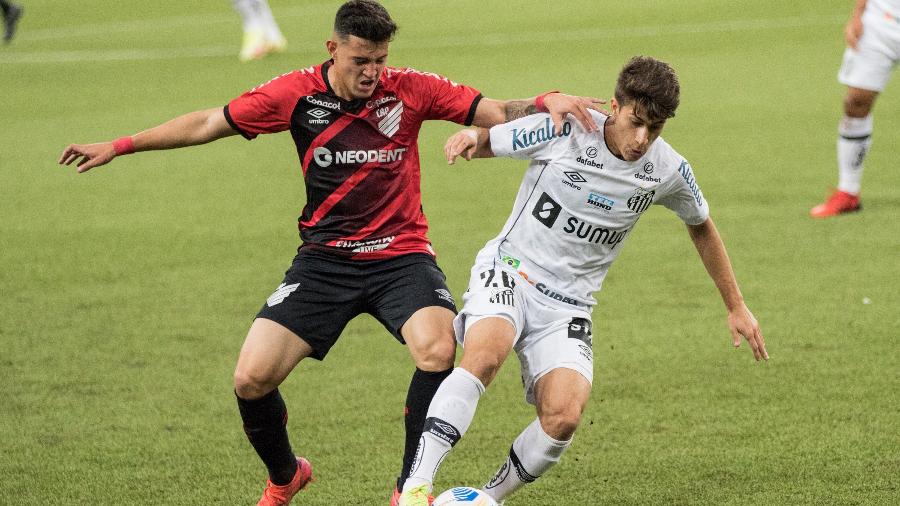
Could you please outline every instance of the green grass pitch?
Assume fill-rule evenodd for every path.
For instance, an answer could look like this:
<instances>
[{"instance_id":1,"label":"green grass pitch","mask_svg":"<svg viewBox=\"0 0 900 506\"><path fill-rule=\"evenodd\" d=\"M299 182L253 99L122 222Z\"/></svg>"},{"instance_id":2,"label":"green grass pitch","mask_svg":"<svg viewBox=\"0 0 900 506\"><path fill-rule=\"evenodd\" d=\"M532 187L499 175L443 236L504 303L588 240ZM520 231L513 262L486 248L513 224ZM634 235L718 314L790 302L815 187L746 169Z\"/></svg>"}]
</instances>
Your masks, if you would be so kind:
<instances>
[{"instance_id":1,"label":"green grass pitch","mask_svg":"<svg viewBox=\"0 0 900 506\"><path fill-rule=\"evenodd\" d=\"M836 80L851 1L833 0L727 2L715 0L556 1L384 0L400 27L388 63L441 73L496 98L522 98L552 89L607 98L622 63L639 53L669 61L682 77L682 106L662 135L692 163L730 253L745 297L761 323L772 360L758 365L747 348L732 349L721 302L678 219L661 207L648 212L609 275L594 313L596 366L593 396L573 445L559 466L506 503L515 505L745 505L900 504L900 190L896 147L900 141L900 89L896 77L875 106L875 142L866 163L862 214L815 222L806 215L836 181L834 146L844 89ZM243 435L231 387L234 363L253 314L280 281L298 243L295 220L303 204L303 184L290 135L265 136L251 143L235 137L197 148L133 155L81 176L55 162L67 143L107 140L147 128L184 112L217 106L275 75L322 61L337 1L270 1L290 44L287 52L258 62L239 64L240 20L226 0L140 2L21 0L27 7L16 40L0 49L0 376L0 505L145 505L256 504L265 472ZM294 448L313 462L318 480L295 504L386 505L402 451L402 407L412 363L407 354L371 317L354 319L325 363L303 362L283 386ZM424 203L436 249L455 296L462 294L474 254L505 220L525 165L518 161L492 160L446 167L440 147L456 125L432 122L421 131ZM513 438L535 415L523 401L514 356L483 398L471 430L442 468L435 487L482 484L499 465Z\"/></svg>"}]
</instances>

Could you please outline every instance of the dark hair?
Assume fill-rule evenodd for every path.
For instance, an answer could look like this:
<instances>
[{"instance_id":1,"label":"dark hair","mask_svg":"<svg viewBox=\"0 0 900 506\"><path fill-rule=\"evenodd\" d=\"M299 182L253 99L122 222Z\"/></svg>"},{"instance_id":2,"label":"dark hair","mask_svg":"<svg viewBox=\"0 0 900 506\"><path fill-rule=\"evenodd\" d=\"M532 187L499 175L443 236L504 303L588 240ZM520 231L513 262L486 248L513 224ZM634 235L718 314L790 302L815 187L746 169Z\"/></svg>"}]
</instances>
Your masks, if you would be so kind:
<instances>
[{"instance_id":1,"label":"dark hair","mask_svg":"<svg viewBox=\"0 0 900 506\"><path fill-rule=\"evenodd\" d=\"M635 56L623 68L618 78L615 91L616 99L622 106L633 103L636 110L644 112L653 120L662 120L673 117L679 104L680 88L678 78L674 70L666 63L651 57L641 56Z\"/></svg>"},{"instance_id":2,"label":"dark hair","mask_svg":"<svg viewBox=\"0 0 900 506\"><path fill-rule=\"evenodd\" d=\"M352 35L359 37L366 40L378 43L390 41L393 37L397 30L397 26L391 18L386 9L375 0L350 0L343 4L337 12L335 19L334 30L340 38L345 39Z\"/></svg>"}]
</instances>

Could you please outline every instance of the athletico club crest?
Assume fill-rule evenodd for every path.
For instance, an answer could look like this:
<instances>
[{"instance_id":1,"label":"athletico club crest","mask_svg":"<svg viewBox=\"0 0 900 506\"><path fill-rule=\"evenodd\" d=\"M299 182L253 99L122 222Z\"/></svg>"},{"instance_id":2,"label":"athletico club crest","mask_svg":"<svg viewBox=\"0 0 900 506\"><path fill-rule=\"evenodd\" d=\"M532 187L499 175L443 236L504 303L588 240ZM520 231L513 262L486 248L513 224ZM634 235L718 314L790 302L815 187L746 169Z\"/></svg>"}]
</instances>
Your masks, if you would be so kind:
<instances>
[{"instance_id":1,"label":"athletico club crest","mask_svg":"<svg viewBox=\"0 0 900 506\"><path fill-rule=\"evenodd\" d=\"M655 190L650 190L648 191L641 188L637 188L632 196L627 201L627 207L635 213L639 214L645 211L652 204L655 193Z\"/></svg>"}]
</instances>

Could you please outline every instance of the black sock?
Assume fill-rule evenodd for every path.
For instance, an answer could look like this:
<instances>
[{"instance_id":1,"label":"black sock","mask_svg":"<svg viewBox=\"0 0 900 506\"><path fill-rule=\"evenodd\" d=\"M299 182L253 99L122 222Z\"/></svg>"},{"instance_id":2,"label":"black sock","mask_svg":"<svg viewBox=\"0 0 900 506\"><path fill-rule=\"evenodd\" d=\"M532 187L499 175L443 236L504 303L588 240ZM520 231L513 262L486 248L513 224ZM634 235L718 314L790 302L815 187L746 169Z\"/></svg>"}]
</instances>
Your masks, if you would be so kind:
<instances>
[{"instance_id":1,"label":"black sock","mask_svg":"<svg viewBox=\"0 0 900 506\"><path fill-rule=\"evenodd\" d=\"M423 371L417 368L412 378L406 399L405 420L405 449L401 474L398 478L397 488L402 490L403 484L408 477L414 460L429 406L438 388L445 378L452 372L453 367L445 371L435 372Z\"/></svg>"},{"instance_id":2,"label":"black sock","mask_svg":"<svg viewBox=\"0 0 900 506\"><path fill-rule=\"evenodd\" d=\"M237 402L244 426L244 430L250 442L268 469L270 480L277 485L284 485L290 482L296 472L297 466L296 458L291 448L286 429L287 413L285 404L277 388L258 400L246 400L237 396Z\"/></svg>"}]
</instances>

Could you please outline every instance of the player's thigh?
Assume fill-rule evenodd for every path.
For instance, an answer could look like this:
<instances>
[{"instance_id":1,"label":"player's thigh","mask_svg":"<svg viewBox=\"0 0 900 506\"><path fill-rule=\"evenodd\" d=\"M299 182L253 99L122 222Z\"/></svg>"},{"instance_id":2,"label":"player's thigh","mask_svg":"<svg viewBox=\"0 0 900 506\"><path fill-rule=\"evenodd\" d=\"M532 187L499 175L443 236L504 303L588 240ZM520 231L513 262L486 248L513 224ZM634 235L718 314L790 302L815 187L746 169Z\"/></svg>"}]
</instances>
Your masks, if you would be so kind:
<instances>
[{"instance_id":1,"label":"player's thigh","mask_svg":"<svg viewBox=\"0 0 900 506\"><path fill-rule=\"evenodd\" d=\"M347 260L306 253L301 250L286 273L281 283L268 298L257 315L258 319L270 320L284 327L307 343L312 349L308 356L318 360L323 360L337 340L348 322L363 311L365 305L364 286L366 279L366 269Z\"/></svg>"},{"instance_id":2,"label":"player's thigh","mask_svg":"<svg viewBox=\"0 0 900 506\"><path fill-rule=\"evenodd\" d=\"M257 318L253 323L243 344L235 371L235 388L240 397L250 399L261 397L282 383L299 361L313 353L313 348L295 333L278 323L262 318Z\"/></svg>"},{"instance_id":3,"label":"player's thigh","mask_svg":"<svg viewBox=\"0 0 900 506\"><path fill-rule=\"evenodd\" d=\"M422 254L413 254L373 263L367 277L366 290L367 296L366 311L371 314L400 342L407 344L418 367L424 370L444 370L452 366L455 353L455 345L452 332L452 322L456 312L456 305L446 284L446 277L431 256Z\"/></svg>"},{"instance_id":4,"label":"player's thigh","mask_svg":"<svg viewBox=\"0 0 900 506\"><path fill-rule=\"evenodd\" d=\"M500 316L482 316L475 319L470 318L469 324L465 330L463 354L459 366L479 378L485 386L489 385L512 349L517 334L515 326L510 319Z\"/></svg>"},{"instance_id":5,"label":"player's thigh","mask_svg":"<svg viewBox=\"0 0 900 506\"><path fill-rule=\"evenodd\" d=\"M558 369L565 369L573 371L582 377L588 386L592 383L593 373L592 325L589 312L565 308L555 308L545 305L535 304L532 300L528 307L529 334L516 345L516 351L520 361L523 384L527 403L537 404L536 391L537 384L546 375Z\"/></svg>"}]
</instances>

